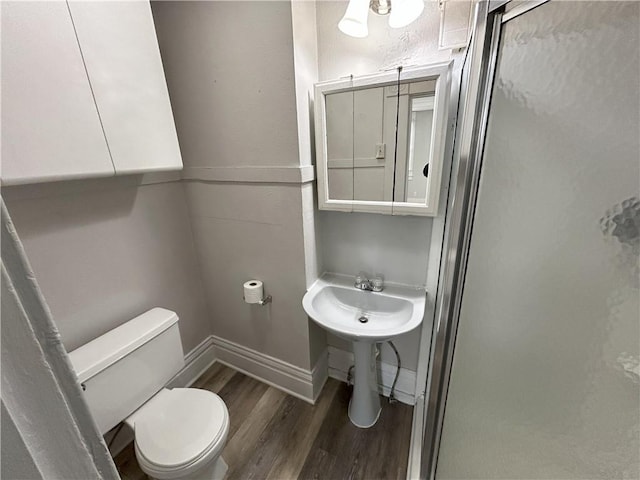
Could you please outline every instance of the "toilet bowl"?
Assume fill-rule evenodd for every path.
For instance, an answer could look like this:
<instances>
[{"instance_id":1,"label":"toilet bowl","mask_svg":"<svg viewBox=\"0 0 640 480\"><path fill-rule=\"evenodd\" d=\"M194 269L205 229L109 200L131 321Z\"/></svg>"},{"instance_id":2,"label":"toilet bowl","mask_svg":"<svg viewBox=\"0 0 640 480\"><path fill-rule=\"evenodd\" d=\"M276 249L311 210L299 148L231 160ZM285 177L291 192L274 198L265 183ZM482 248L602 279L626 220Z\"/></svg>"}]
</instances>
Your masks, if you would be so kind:
<instances>
[{"instance_id":1,"label":"toilet bowl","mask_svg":"<svg viewBox=\"0 0 640 480\"><path fill-rule=\"evenodd\" d=\"M221 456L229 430L229 415L225 404L219 396L209 391L190 388L177 388L175 389L163 389L124 421L133 429L135 438L135 452L140 468L151 478L161 480L189 478L201 480L223 479L228 467Z\"/></svg>"},{"instance_id":2,"label":"toilet bowl","mask_svg":"<svg viewBox=\"0 0 640 480\"><path fill-rule=\"evenodd\" d=\"M173 479L210 480L223 479L228 467L221 456L229 431L229 413L222 399L213 392L192 388L166 388L167 383L184 367L184 358L176 313L162 308L154 308L73 351L69 355L90 410L100 430L104 434L123 421L133 429L136 458L142 470L152 479L165 480Z\"/></svg>"}]
</instances>

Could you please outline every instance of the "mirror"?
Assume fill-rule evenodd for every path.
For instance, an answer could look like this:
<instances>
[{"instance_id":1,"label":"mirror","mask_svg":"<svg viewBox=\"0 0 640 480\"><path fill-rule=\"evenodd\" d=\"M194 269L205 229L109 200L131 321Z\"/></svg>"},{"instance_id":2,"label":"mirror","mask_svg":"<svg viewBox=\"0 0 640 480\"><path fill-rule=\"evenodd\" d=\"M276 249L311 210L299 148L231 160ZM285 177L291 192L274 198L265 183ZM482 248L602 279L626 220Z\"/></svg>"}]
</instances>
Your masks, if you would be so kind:
<instances>
[{"instance_id":1,"label":"mirror","mask_svg":"<svg viewBox=\"0 0 640 480\"><path fill-rule=\"evenodd\" d=\"M318 171L319 208L331 210L375 212L393 214L436 215L447 111L449 63L409 70L329 82L316 85L316 128Z\"/></svg>"}]
</instances>

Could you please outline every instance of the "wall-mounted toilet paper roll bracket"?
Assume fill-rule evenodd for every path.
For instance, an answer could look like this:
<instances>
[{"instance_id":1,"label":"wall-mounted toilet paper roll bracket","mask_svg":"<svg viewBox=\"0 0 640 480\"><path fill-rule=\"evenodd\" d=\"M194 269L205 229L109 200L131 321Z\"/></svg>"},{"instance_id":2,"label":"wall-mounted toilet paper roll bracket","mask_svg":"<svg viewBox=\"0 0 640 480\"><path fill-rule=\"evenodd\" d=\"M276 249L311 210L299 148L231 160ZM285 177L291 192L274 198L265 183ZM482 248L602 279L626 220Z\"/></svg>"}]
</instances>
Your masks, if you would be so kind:
<instances>
[{"instance_id":1,"label":"wall-mounted toilet paper roll bracket","mask_svg":"<svg viewBox=\"0 0 640 480\"><path fill-rule=\"evenodd\" d=\"M271 295L267 295L267 296L263 298L263 299L258 302L260 305L264 305L272 302L272 297Z\"/></svg>"}]
</instances>

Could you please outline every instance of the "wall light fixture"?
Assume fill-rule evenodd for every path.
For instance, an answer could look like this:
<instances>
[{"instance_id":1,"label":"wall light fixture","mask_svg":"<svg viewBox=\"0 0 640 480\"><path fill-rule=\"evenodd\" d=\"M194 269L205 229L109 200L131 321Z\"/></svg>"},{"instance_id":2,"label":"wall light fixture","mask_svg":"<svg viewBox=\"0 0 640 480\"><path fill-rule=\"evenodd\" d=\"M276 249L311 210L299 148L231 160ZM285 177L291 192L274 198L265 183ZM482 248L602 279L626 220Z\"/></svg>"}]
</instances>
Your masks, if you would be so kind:
<instances>
[{"instance_id":1,"label":"wall light fixture","mask_svg":"<svg viewBox=\"0 0 640 480\"><path fill-rule=\"evenodd\" d=\"M370 9L375 13L379 15L389 15L389 25L393 28L401 28L407 26L419 17L424 8L424 0L350 0L345 13L338 25L339 29L344 33L351 36L359 38L365 38L368 34L368 14Z\"/></svg>"}]
</instances>

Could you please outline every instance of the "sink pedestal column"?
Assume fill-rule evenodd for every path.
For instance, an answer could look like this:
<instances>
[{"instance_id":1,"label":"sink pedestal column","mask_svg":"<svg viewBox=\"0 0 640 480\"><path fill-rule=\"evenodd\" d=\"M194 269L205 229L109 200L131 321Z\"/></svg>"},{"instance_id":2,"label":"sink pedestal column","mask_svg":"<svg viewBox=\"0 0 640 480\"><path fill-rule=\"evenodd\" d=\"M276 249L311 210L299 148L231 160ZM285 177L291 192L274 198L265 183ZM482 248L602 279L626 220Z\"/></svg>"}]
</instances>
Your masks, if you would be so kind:
<instances>
[{"instance_id":1,"label":"sink pedestal column","mask_svg":"<svg viewBox=\"0 0 640 480\"><path fill-rule=\"evenodd\" d=\"M374 343L361 341L353 341L354 359L354 387L352 397L349 406L349 417L352 423L361 428L367 428L373 426L377 421L380 414L381 408L380 398L378 392L376 364L376 352Z\"/></svg>"}]
</instances>

